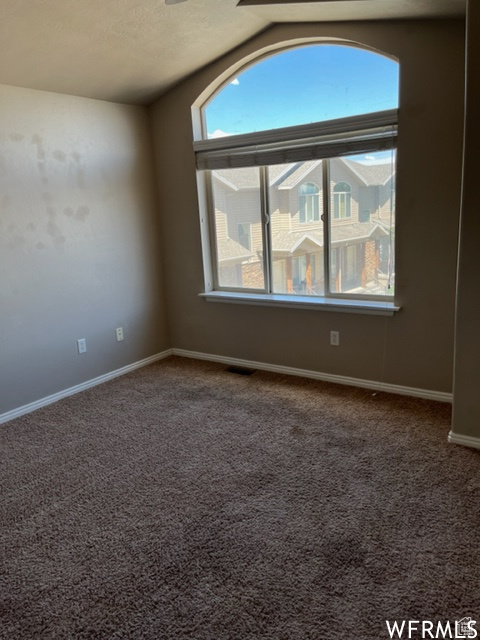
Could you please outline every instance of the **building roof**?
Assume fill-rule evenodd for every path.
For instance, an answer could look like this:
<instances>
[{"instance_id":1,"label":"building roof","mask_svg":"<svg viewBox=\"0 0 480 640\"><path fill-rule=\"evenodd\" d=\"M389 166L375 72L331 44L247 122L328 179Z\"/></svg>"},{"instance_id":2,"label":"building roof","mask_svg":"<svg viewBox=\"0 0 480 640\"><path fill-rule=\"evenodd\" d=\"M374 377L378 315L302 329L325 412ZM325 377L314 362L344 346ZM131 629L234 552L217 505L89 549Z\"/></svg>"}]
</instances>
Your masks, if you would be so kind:
<instances>
[{"instance_id":1,"label":"building roof","mask_svg":"<svg viewBox=\"0 0 480 640\"><path fill-rule=\"evenodd\" d=\"M298 185L309 173L320 165L322 161L320 160L316 160L312 161L307 161L290 164L290 170L285 175L281 177L281 180L277 182L276 186L280 189L290 189Z\"/></svg>"},{"instance_id":2,"label":"building roof","mask_svg":"<svg viewBox=\"0 0 480 640\"><path fill-rule=\"evenodd\" d=\"M292 254L306 243L314 244L321 248L323 247L323 230L320 228L294 232L283 230L272 233L272 245L273 253L285 253ZM333 246L340 243L349 242L356 243L374 236L387 236L389 232L385 225L374 222L365 222L331 227L331 241ZM224 238L217 241L217 252L218 262L223 263L229 262L239 263L251 258L254 254L232 238Z\"/></svg>"},{"instance_id":3,"label":"building roof","mask_svg":"<svg viewBox=\"0 0 480 640\"><path fill-rule=\"evenodd\" d=\"M374 235L385 236L389 235L389 231L386 227L375 222L366 222L362 223L358 222L352 224L333 226L330 231L332 245L349 241L355 241L366 240Z\"/></svg>"},{"instance_id":4,"label":"building roof","mask_svg":"<svg viewBox=\"0 0 480 640\"><path fill-rule=\"evenodd\" d=\"M371 164L367 164L349 160L350 159L344 158L342 159L345 165L361 177L366 186L381 186L386 184L386 183L395 172L395 166L392 171L392 164L387 162Z\"/></svg>"},{"instance_id":5,"label":"building roof","mask_svg":"<svg viewBox=\"0 0 480 640\"><path fill-rule=\"evenodd\" d=\"M252 252L236 241L230 238L217 239L217 256L219 262L236 261L241 262L239 261L247 259L252 256Z\"/></svg>"},{"instance_id":6,"label":"building roof","mask_svg":"<svg viewBox=\"0 0 480 640\"><path fill-rule=\"evenodd\" d=\"M232 189L236 190L252 188L259 188L259 173L257 167L240 167L242 168L228 169L221 169L213 171L213 176L219 177L223 182L229 185ZM270 186L274 186L284 173L287 173L294 164L286 165L273 165L269 167L269 182Z\"/></svg>"},{"instance_id":7,"label":"building roof","mask_svg":"<svg viewBox=\"0 0 480 640\"><path fill-rule=\"evenodd\" d=\"M272 245L273 253L293 253L302 245L306 242L316 244L319 248L323 247L323 231L320 227L318 230L313 229L305 231L294 232L283 230L272 233ZM356 223L332 227L331 232L331 241L333 245L350 241L353 243L368 239L374 235L386 236L389 232L384 225L370 222Z\"/></svg>"},{"instance_id":8,"label":"building roof","mask_svg":"<svg viewBox=\"0 0 480 640\"><path fill-rule=\"evenodd\" d=\"M321 159L301 162L273 165L269 167L269 185L282 189L292 189L302 182L308 175L312 171L322 163ZM367 164L343 158L338 158L348 169L354 173L365 186L377 186L385 185L392 175L392 164L384 162ZM233 189L238 190L259 187L258 169L254 167L242 167L234 170L228 169L215 170L213 174Z\"/></svg>"}]
</instances>

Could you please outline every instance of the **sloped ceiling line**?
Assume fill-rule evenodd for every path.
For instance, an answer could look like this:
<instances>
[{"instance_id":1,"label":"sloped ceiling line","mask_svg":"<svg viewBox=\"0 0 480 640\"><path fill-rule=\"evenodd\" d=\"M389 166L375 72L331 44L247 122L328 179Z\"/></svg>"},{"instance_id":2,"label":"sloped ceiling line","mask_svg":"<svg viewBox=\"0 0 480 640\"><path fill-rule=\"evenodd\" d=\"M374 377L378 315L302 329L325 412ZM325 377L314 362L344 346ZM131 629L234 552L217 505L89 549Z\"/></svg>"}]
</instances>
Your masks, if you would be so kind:
<instances>
[{"instance_id":1,"label":"sloped ceiling line","mask_svg":"<svg viewBox=\"0 0 480 640\"><path fill-rule=\"evenodd\" d=\"M132 104L149 104L177 82L238 46L276 22L316 22L320 21L462 16L465 12L465 0L337 0L255 6L237 6L237 0L190 0L174 5L166 5L163 0L35 0L0 0L0 84L4 84Z\"/></svg>"}]
</instances>

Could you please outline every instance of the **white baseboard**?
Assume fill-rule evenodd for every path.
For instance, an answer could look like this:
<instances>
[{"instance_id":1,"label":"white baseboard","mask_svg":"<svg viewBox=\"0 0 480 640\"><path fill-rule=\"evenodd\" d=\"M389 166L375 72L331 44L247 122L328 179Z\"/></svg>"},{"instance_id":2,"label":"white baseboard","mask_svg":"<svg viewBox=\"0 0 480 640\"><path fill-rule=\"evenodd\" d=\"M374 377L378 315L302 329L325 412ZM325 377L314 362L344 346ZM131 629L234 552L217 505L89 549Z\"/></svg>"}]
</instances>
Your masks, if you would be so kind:
<instances>
[{"instance_id":1,"label":"white baseboard","mask_svg":"<svg viewBox=\"0 0 480 640\"><path fill-rule=\"evenodd\" d=\"M4 423L62 399L80 392L125 374L163 359L173 354L173 350L169 349L162 352L133 363L125 366L116 370L102 375L51 395L2 414L0 414L0 424Z\"/></svg>"},{"instance_id":2,"label":"white baseboard","mask_svg":"<svg viewBox=\"0 0 480 640\"><path fill-rule=\"evenodd\" d=\"M480 438L468 436L463 435L454 433L455 432L450 431L448 438L448 442L464 446L473 448L480 449Z\"/></svg>"},{"instance_id":3,"label":"white baseboard","mask_svg":"<svg viewBox=\"0 0 480 640\"><path fill-rule=\"evenodd\" d=\"M173 348L162 352L74 386L7 412L0 415L0 424L4 423L70 396L165 358L171 355L176 355L188 358L210 361L236 366L251 368L283 374L315 379L339 384L434 400L444 402L452 402L452 394L450 393L415 388L344 376L330 374L309 370L223 356ZM450 442L480 449L480 439L450 433L449 438Z\"/></svg>"},{"instance_id":4,"label":"white baseboard","mask_svg":"<svg viewBox=\"0 0 480 640\"><path fill-rule=\"evenodd\" d=\"M251 368L283 374L315 379L339 384L410 396L450 403L452 402L452 394L450 393L396 385L380 382L324 373L315 371L296 368L228 357L212 354L208 354L181 349L173 348L173 354L180 356L194 359L212 361L229 365Z\"/></svg>"}]
</instances>

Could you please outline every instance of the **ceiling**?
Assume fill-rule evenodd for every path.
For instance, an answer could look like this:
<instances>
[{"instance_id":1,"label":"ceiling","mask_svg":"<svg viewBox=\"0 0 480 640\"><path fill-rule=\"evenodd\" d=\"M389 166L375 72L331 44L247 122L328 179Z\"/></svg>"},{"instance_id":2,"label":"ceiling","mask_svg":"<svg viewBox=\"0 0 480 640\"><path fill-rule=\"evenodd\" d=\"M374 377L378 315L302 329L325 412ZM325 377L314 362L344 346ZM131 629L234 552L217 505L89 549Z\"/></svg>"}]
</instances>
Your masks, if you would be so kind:
<instances>
[{"instance_id":1,"label":"ceiling","mask_svg":"<svg viewBox=\"0 0 480 640\"><path fill-rule=\"evenodd\" d=\"M320 21L433 17L445 18L465 15L465 0L323 0L277 4L269 0L262 0L262 5L237 6L237 0L189 0L176 5L165 5L164 0L0 0L0 83L132 104L149 104L163 92L180 80L276 22L315 22Z\"/></svg>"}]
</instances>

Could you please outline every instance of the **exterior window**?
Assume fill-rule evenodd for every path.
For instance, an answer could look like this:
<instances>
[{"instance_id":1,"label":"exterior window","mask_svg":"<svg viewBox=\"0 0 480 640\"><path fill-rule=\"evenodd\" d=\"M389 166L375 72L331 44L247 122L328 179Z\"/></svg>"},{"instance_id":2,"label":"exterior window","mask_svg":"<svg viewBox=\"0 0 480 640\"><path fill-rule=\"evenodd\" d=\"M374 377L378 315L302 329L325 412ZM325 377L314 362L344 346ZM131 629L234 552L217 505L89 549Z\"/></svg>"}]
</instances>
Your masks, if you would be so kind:
<instances>
[{"instance_id":1,"label":"exterior window","mask_svg":"<svg viewBox=\"0 0 480 640\"><path fill-rule=\"evenodd\" d=\"M369 164L362 163L356 155L324 158L319 162L312 161L244 167L235 169L214 170L209 173L215 212L217 255L215 267L218 289L247 290L278 294L318 296L368 296L374 299L393 295L394 273L393 241L395 226L395 214L392 197L395 177L395 150L369 153ZM356 177L355 188L344 180L332 183L329 196L324 204L323 189L316 185L328 185L327 175ZM359 214L363 202L374 201L378 203L369 220ZM306 180L297 188L292 186L298 179L313 177L315 182ZM230 238L228 231L235 220L236 240ZM300 198L300 216L296 210L296 192Z\"/></svg>"},{"instance_id":2,"label":"exterior window","mask_svg":"<svg viewBox=\"0 0 480 640\"><path fill-rule=\"evenodd\" d=\"M302 185L299 189L299 215L301 223L305 223L318 222L320 218L320 207L319 205L320 191L316 184L309 182Z\"/></svg>"},{"instance_id":3,"label":"exterior window","mask_svg":"<svg viewBox=\"0 0 480 640\"><path fill-rule=\"evenodd\" d=\"M194 143L200 198L205 271L206 291L247 292L254 299L256 294L328 298L333 304L337 298L377 300L392 299L394 294L395 191L398 90L398 64L385 56L353 46L319 44L305 46L272 56L270 64L265 58L228 82L221 91L212 90L213 98L201 106L199 124L202 134ZM310 54L320 57L311 68L319 74L318 91L326 92L321 99L289 103L285 97L292 93L303 65L291 64L291 59ZM269 93L263 90L274 77L267 74L280 68L282 59L286 59L281 85L281 99L273 100L274 88ZM271 118L271 102L286 107L282 116ZM237 106L233 96L242 91L248 92L248 101L239 98ZM372 81L375 68L382 69L378 86ZM343 85L334 87L329 81L333 76ZM299 113L307 105L313 112ZM263 89L252 92L252 83ZM361 91L354 99L350 90ZM262 121L264 105L267 118ZM362 93L367 85L371 93ZM324 102L331 111L324 111Z\"/></svg>"},{"instance_id":4,"label":"exterior window","mask_svg":"<svg viewBox=\"0 0 480 640\"><path fill-rule=\"evenodd\" d=\"M359 213L359 221L362 222L369 222L371 217L371 210L369 209L365 209Z\"/></svg>"},{"instance_id":5,"label":"exterior window","mask_svg":"<svg viewBox=\"0 0 480 640\"><path fill-rule=\"evenodd\" d=\"M215 263L217 283L218 288L264 290L265 284L263 263L251 249L251 228L261 230L261 195L259 170L255 169L228 169L211 173L211 185L215 216L214 224L215 232ZM239 184L247 188L235 190Z\"/></svg>"},{"instance_id":6,"label":"exterior window","mask_svg":"<svg viewBox=\"0 0 480 640\"><path fill-rule=\"evenodd\" d=\"M239 244L249 250L251 249L251 225L248 223L239 223L238 226L238 240Z\"/></svg>"},{"instance_id":7,"label":"exterior window","mask_svg":"<svg viewBox=\"0 0 480 640\"><path fill-rule=\"evenodd\" d=\"M338 182L334 188L334 218L336 219L351 218L351 186L346 182Z\"/></svg>"}]
</instances>

